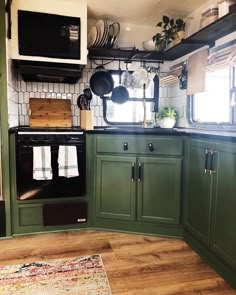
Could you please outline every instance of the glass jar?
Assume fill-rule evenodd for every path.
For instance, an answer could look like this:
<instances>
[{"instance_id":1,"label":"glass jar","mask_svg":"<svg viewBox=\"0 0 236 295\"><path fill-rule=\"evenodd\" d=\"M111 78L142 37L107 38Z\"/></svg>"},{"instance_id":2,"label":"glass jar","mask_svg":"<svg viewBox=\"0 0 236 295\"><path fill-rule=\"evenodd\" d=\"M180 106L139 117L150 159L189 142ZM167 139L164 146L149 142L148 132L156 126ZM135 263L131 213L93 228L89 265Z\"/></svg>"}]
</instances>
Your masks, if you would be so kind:
<instances>
[{"instance_id":1,"label":"glass jar","mask_svg":"<svg viewBox=\"0 0 236 295\"><path fill-rule=\"evenodd\" d=\"M218 6L210 6L201 13L200 29L205 27L206 26L210 24L218 19L218 15L219 11Z\"/></svg>"}]
</instances>

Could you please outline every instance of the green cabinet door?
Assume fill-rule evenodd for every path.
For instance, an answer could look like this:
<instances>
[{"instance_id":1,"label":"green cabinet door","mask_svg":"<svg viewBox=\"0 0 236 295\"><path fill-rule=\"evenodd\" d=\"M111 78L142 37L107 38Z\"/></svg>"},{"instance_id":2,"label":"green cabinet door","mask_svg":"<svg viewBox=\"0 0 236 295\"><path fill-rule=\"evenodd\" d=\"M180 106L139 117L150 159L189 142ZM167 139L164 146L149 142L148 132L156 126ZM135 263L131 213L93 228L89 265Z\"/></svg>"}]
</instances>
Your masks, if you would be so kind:
<instances>
[{"instance_id":1,"label":"green cabinet door","mask_svg":"<svg viewBox=\"0 0 236 295\"><path fill-rule=\"evenodd\" d=\"M137 210L137 217L139 221L145 221L169 224L178 224L179 222L180 201L181 185L181 163L182 159L171 158L138 157L138 188L137 193L138 197Z\"/></svg>"},{"instance_id":2,"label":"green cabinet door","mask_svg":"<svg viewBox=\"0 0 236 295\"><path fill-rule=\"evenodd\" d=\"M236 269L236 144L224 143L216 143L213 149L217 152L214 155L214 169L217 173L213 174L214 184L214 191L212 221L212 229L211 246L214 252L235 269Z\"/></svg>"},{"instance_id":3,"label":"green cabinet door","mask_svg":"<svg viewBox=\"0 0 236 295\"><path fill-rule=\"evenodd\" d=\"M136 206L135 193L135 181L134 177L135 171L136 157L112 156L107 156L99 155L96 157L97 161L96 182L96 216L105 218L127 220L135 220L135 210Z\"/></svg>"},{"instance_id":4,"label":"green cabinet door","mask_svg":"<svg viewBox=\"0 0 236 295\"><path fill-rule=\"evenodd\" d=\"M184 176L187 177L187 187L185 191L185 201L184 224L185 228L205 244L209 245L210 232L211 204L211 195L212 197L211 186L212 178L210 174L206 174L204 170L206 165L205 160L208 159L209 161L209 154L206 158L206 150L213 150L213 143L210 141L206 141L194 139L190 139L188 146L188 164L187 175Z\"/></svg>"}]
</instances>

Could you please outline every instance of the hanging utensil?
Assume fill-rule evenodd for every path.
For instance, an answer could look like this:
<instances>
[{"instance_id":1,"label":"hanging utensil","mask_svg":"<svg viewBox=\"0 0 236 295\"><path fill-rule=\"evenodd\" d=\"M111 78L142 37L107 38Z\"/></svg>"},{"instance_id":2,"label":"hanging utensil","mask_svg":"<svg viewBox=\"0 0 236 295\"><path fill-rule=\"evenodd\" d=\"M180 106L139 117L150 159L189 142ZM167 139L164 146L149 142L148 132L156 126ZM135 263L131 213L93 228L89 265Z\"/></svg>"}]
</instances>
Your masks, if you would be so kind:
<instances>
[{"instance_id":1,"label":"hanging utensil","mask_svg":"<svg viewBox=\"0 0 236 295\"><path fill-rule=\"evenodd\" d=\"M87 110L88 108L87 98L85 94L81 94L81 96L80 94L77 100L77 104L81 111L82 110Z\"/></svg>"},{"instance_id":2,"label":"hanging utensil","mask_svg":"<svg viewBox=\"0 0 236 295\"><path fill-rule=\"evenodd\" d=\"M83 90L85 97L86 95L87 100L88 110L90 110L90 105L92 98L92 93L90 89L91 88L86 88Z\"/></svg>"},{"instance_id":3,"label":"hanging utensil","mask_svg":"<svg viewBox=\"0 0 236 295\"><path fill-rule=\"evenodd\" d=\"M147 128L146 113L146 85L144 82L143 87L143 108L144 112L143 121L143 128Z\"/></svg>"},{"instance_id":4,"label":"hanging utensil","mask_svg":"<svg viewBox=\"0 0 236 295\"><path fill-rule=\"evenodd\" d=\"M120 60L119 62L119 86L115 87L112 91L112 93L111 100L115 103L122 104L128 101L129 99L129 93L127 89L123 86L121 86L121 75Z\"/></svg>"},{"instance_id":5,"label":"hanging utensil","mask_svg":"<svg viewBox=\"0 0 236 295\"><path fill-rule=\"evenodd\" d=\"M96 72L91 76L90 81L90 86L93 93L98 96L104 96L105 94L109 94L113 89L114 85L114 81L111 74L107 71L105 69L103 66L99 66L96 68Z\"/></svg>"}]
</instances>

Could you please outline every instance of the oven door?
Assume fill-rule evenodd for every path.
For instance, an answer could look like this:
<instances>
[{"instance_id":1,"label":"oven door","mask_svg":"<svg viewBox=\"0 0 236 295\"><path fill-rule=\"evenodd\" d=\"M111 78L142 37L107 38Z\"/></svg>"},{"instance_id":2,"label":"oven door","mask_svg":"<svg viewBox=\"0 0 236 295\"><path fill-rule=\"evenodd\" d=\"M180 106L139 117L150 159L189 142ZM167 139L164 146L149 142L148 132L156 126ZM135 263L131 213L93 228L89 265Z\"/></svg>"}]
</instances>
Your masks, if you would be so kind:
<instances>
[{"instance_id":1,"label":"oven door","mask_svg":"<svg viewBox=\"0 0 236 295\"><path fill-rule=\"evenodd\" d=\"M85 195L86 191L86 168L85 145L81 143L82 144L76 144L79 176L70 178L58 176L58 154L59 146L53 145L51 147L51 164L53 177L52 180L37 180L33 179L33 146L19 145L17 149L17 198L21 200L36 199L60 198L71 197L76 197Z\"/></svg>"}]
</instances>

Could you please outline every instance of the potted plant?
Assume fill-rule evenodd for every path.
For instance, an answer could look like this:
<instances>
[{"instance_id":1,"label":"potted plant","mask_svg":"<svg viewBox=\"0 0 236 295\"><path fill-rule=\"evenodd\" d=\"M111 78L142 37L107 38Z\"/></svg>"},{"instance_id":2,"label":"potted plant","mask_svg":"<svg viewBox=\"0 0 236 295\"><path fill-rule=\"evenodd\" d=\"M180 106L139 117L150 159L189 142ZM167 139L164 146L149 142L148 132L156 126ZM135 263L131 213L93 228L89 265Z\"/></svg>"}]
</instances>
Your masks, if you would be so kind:
<instances>
[{"instance_id":1,"label":"potted plant","mask_svg":"<svg viewBox=\"0 0 236 295\"><path fill-rule=\"evenodd\" d=\"M168 106L170 107L164 107L159 110L155 115L157 122L161 128L173 128L176 122L176 120L178 116L178 114L175 108Z\"/></svg>"},{"instance_id":2,"label":"potted plant","mask_svg":"<svg viewBox=\"0 0 236 295\"><path fill-rule=\"evenodd\" d=\"M176 43L181 41L181 39L183 39L185 35L183 33L185 29L185 23L182 19L178 19L174 20L175 19L170 19L169 17L164 15L161 22L159 22L156 26L161 28L162 30L155 35L153 37L153 41L155 44L156 48L158 51L162 51L166 49L166 48L172 41L176 39L177 41Z\"/></svg>"}]
</instances>

